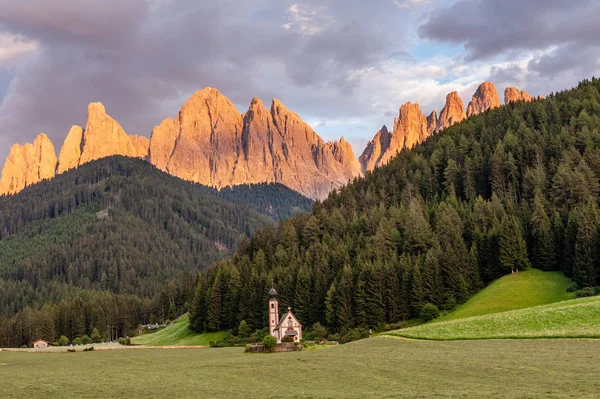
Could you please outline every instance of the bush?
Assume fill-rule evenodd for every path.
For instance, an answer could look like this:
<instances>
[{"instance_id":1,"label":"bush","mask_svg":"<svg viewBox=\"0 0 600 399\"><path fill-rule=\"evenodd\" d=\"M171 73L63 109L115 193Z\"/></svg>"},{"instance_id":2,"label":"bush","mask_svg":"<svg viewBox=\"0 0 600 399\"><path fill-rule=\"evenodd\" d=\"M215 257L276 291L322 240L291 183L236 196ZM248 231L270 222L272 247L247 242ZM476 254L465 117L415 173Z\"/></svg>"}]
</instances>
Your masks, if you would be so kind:
<instances>
[{"instance_id":1,"label":"bush","mask_svg":"<svg viewBox=\"0 0 600 399\"><path fill-rule=\"evenodd\" d=\"M82 337L82 341L83 345L88 345L92 343L92 339L87 335L85 335Z\"/></svg>"},{"instance_id":2,"label":"bush","mask_svg":"<svg viewBox=\"0 0 600 399\"><path fill-rule=\"evenodd\" d=\"M587 287L580 290L576 291L575 292L575 297L578 298L589 297L594 296L598 294L594 288L592 287Z\"/></svg>"},{"instance_id":3,"label":"bush","mask_svg":"<svg viewBox=\"0 0 600 399\"><path fill-rule=\"evenodd\" d=\"M341 338L338 342L342 343L346 343L362 339L363 338L367 338L369 334L368 330L362 331L356 328L355 329L349 330L342 334Z\"/></svg>"},{"instance_id":4,"label":"bush","mask_svg":"<svg viewBox=\"0 0 600 399\"><path fill-rule=\"evenodd\" d=\"M71 352L72 353L76 352L76 350L72 348L71 348L67 350L67 352Z\"/></svg>"},{"instance_id":5,"label":"bush","mask_svg":"<svg viewBox=\"0 0 600 399\"><path fill-rule=\"evenodd\" d=\"M121 345L126 345L126 341L125 338L122 337L118 339L118 343Z\"/></svg>"},{"instance_id":6,"label":"bush","mask_svg":"<svg viewBox=\"0 0 600 399\"><path fill-rule=\"evenodd\" d=\"M421 310L420 314L420 318L425 321L429 321L439 317L440 312L438 308L434 304L428 303L426 303Z\"/></svg>"},{"instance_id":7,"label":"bush","mask_svg":"<svg viewBox=\"0 0 600 399\"><path fill-rule=\"evenodd\" d=\"M574 292L578 290L579 288L578 284L576 283L572 283L567 287L566 292Z\"/></svg>"},{"instance_id":8,"label":"bush","mask_svg":"<svg viewBox=\"0 0 600 399\"><path fill-rule=\"evenodd\" d=\"M83 351L94 351L94 347L92 345L91 347L83 349Z\"/></svg>"},{"instance_id":9,"label":"bush","mask_svg":"<svg viewBox=\"0 0 600 399\"><path fill-rule=\"evenodd\" d=\"M82 345L82 339L78 337L76 337L73 341L73 345Z\"/></svg>"},{"instance_id":10,"label":"bush","mask_svg":"<svg viewBox=\"0 0 600 399\"><path fill-rule=\"evenodd\" d=\"M317 341L321 341L326 339L328 335L327 329L318 322L313 325L312 329L312 333L313 339Z\"/></svg>"},{"instance_id":11,"label":"bush","mask_svg":"<svg viewBox=\"0 0 600 399\"><path fill-rule=\"evenodd\" d=\"M266 327L265 328L258 330L255 331L250 337L250 342L255 343L262 342L262 341L264 337L269 335L269 329L270 328Z\"/></svg>"},{"instance_id":12,"label":"bush","mask_svg":"<svg viewBox=\"0 0 600 399\"><path fill-rule=\"evenodd\" d=\"M64 335L60 337L58 341L58 346L68 346L69 344L69 339L65 336Z\"/></svg>"},{"instance_id":13,"label":"bush","mask_svg":"<svg viewBox=\"0 0 600 399\"><path fill-rule=\"evenodd\" d=\"M102 341L102 337L99 332L97 328L94 328L91 335L91 339L93 343L101 343Z\"/></svg>"},{"instance_id":14,"label":"bush","mask_svg":"<svg viewBox=\"0 0 600 399\"><path fill-rule=\"evenodd\" d=\"M251 332L250 328L246 322L245 320L242 320L239 325L237 329L238 331L238 336L242 339L246 339L250 337Z\"/></svg>"},{"instance_id":15,"label":"bush","mask_svg":"<svg viewBox=\"0 0 600 399\"><path fill-rule=\"evenodd\" d=\"M453 296L452 296L447 299L447 301L442 305L442 309L445 310L450 311L454 309L456 307L457 303L456 298Z\"/></svg>"},{"instance_id":16,"label":"bush","mask_svg":"<svg viewBox=\"0 0 600 399\"><path fill-rule=\"evenodd\" d=\"M290 336L284 336L281 340L282 343L289 343L294 342L294 339Z\"/></svg>"},{"instance_id":17,"label":"bush","mask_svg":"<svg viewBox=\"0 0 600 399\"><path fill-rule=\"evenodd\" d=\"M130 344L131 346L131 339L128 335L125 339L125 344L129 346Z\"/></svg>"},{"instance_id":18,"label":"bush","mask_svg":"<svg viewBox=\"0 0 600 399\"><path fill-rule=\"evenodd\" d=\"M263 338L262 343L266 351L272 351L275 347L277 345L277 341L276 338L270 335L268 335Z\"/></svg>"}]
</instances>

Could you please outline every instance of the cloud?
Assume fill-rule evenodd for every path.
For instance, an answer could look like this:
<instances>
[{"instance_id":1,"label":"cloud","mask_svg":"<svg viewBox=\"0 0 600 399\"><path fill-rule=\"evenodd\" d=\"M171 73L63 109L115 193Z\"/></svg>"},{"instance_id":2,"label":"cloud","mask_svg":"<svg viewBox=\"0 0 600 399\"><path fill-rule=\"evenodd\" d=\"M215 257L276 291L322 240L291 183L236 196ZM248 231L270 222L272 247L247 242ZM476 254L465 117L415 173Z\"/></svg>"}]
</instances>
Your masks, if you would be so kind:
<instances>
[{"instance_id":1,"label":"cloud","mask_svg":"<svg viewBox=\"0 0 600 399\"><path fill-rule=\"evenodd\" d=\"M393 0L393 2L396 6L400 8L413 9L420 6L431 4L431 0Z\"/></svg>"},{"instance_id":2,"label":"cloud","mask_svg":"<svg viewBox=\"0 0 600 399\"><path fill-rule=\"evenodd\" d=\"M121 0L107 5L106 0L1 0L0 11L0 159L7 155L11 143L31 141L41 130L50 136L58 149L72 124L85 124L87 103L100 100L129 133L150 134L151 128L165 118L176 114L182 104L194 91L207 86L217 87L243 112L255 95L267 102L275 96L312 124L325 139L336 139L343 135L353 144L357 156L383 123L389 126L404 101L418 101L426 113L443 106L445 94L457 89L466 104L479 83L491 78L501 90L504 85L517 85L537 95L569 87L598 70L598 5L592 0L557 1L469 0L447 5L449 0L258 0L249 7L247 0Z\"/></svg>"},{"instance_id":3,"label":"cloud","mask_svg":"<svg viewBox=\"0 0 600 399\"><path fill-rule=\"evenodd\" d=\"M152 128L164 118L175 115L185 100L196 90L209 86L218 88L243 110L255 95L267 101L272 97L281 97L293 109L309 119L314 108L328 109L333 113L346 103L345 99L359 84L354 71L376 66L397 48L395 41L403 36L403 29L388 30L359 22L361 18L379 18L384 15L380 9L356 0L319 2L309 0L302 3L267 0L248 8L245 0L226 0L215 2L188 0L122 0L107 8L105 0L31 0L25 3L17 0L0 1L0 32L36 44L36 59L19 66L0 106L0 135L12 142L30 141L40 131L46 132L53 140L58 150L71 124L85 124L87 103L102 100L110 114L118 120L128 132L149 135ZM0 156L6 155L8 149L0 148ZM388 17L398 16L395 10Z\"/></svg>"},{"instance_id":4,"label":"cloud","mask_svg":"<svg viewBox=\"0 0 600 399\"><path fill-rule=\"evenodd\" d=\"M517 58L524 53L573 42L593 44L600 33L600 25L597 20L597 16L600 12L600 4L593 0L574 0L570 1L554 0L462 0L448 7L435 9L431 12L427 21L421 25L418 32L421 38L444 43L464 45L467 61L495 58L500 56Z\"/></svg>"},{"instance_id":5,"label":"cloud","mask_svg":"<svg viewBox=\"0 0 600 399\"><path fill-rule=\"evenodd\" d=\"M22 36L11 34L0 34L0 67L5 67L13 65L15 61L17 61L25 55L32 53L39 49L39 45L37 42L28 40Z\"/></svg>"},{"instance_id":6,"label":"cloud","mask_svg":"<svg viewBox=\"0 0 600 399\"><path fill-rule=\"evenodd\" d=\"M287 9L288 17L288 22L282 26L283 28L289 30L293 30L303 35L312 35L326 29L335 23L335 19L327 14L327 6L322 6L308 7L297 3L292 5Z\"/></svg>"}]
</instances>

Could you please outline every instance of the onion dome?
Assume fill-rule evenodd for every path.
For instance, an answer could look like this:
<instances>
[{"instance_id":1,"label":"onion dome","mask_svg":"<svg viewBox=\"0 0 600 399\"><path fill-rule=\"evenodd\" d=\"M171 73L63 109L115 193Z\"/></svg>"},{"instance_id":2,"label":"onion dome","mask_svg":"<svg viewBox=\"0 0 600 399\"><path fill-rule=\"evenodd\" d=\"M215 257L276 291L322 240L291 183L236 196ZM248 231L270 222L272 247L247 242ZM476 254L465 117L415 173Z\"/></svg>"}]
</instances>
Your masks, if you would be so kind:
<instances>
[{"instance_id":1,"label":"onion dome","mask_svg":"<svg viewBox=\"0 0 600 399\"><path fill-rule=\"evenodd\" d=\"M273 286L272 287L269 291L269 295L271 299L275 299L277 295L277 291L275 290Z\"/></svg>"}]
</instances>

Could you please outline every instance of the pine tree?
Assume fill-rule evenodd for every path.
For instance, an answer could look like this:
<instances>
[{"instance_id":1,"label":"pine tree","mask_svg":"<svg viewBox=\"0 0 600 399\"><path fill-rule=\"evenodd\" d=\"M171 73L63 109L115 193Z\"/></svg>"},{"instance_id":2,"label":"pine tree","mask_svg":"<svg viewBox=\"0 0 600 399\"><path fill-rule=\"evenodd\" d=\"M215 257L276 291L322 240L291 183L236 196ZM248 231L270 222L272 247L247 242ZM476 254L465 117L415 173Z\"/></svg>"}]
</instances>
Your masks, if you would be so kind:
<instances>
[{"instance_id":1,"label":"pine tree","mask_svg":"<svg viewBox=\"0 0 600 399\"><path fill-rule=\"evenodd\" d=\"M599 215L597 205L590 203L590 204L577 210L578 220L578 227L575 248L575 258L573 266L573 279L582 287L595 286L595 269L598 262L598 250L599 238L598 240Z\"/></svg>"},{"instance_id":2,"label":"pine tree","mask_svg":"<svg viewBox=\"0 0 600 399\"><path fill-rule=\"evenodd\" d=\"M530 264L529 260L527 257L527 250L525 241L523 237L520 221L515 217L511 217L505 216L502 222L500 234L500 255L499 253L500 262L505 269L509 269L513 272L527 269Z\"/></svg>"}]
</instances>

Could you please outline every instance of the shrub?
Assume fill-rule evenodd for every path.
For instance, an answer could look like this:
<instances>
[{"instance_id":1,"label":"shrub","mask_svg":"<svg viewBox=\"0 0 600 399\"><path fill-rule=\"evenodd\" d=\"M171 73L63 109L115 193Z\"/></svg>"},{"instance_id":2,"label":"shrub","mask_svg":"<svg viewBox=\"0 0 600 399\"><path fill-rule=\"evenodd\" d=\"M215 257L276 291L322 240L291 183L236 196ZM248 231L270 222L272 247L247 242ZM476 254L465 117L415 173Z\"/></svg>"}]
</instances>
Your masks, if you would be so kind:
<instances>
[{"instance_id":1,"label":"shrub","mask_svg":"<svg viewBox=\"0 0 600 399\"><path fill-rule=\"evenodd\" d=\"M277 345L277 341L276 338L270 335L268 335L263 338L262 343L266 351L272 351L275 347Z\"/></svg>"},{"instance_id":2,"label":"shrub","mask_svg":"<svg viewBox=\"0 0 600 399\"><path fill-rule=\"evenodd\" d=\"M85 335L82 337L82 341L83 345L88 345L92 343L92 339L87 335Z\"/></svg>"},{"instance_id":3,"label":"shrub","mask_svg":"<svg viewBox=\"0 0 600 399\"><path fill-rule=\"evenodd\" d=\"M92 345L91 347L83 349L83 351L94 351L94 347Z\"/></svg>"},{"instance_id":4,"label":"shrub","mask_svg":"<svg viewBox=\"0 0 600 399\"><path fill-rule=\"evenodd\" d=\"M326 339L328 335L327 329L318 322L313 325L312 330L312 334L313 338L317 341L321 341Z\"/></svg>"},{"instance_id":5,"label":"shrub","mask_svg":"<svg viewBox=\"0 0 600 399\"><path fill-rule=\"evenodd\" d=\"M102 341L102 337L99 332L97 328L94 328L91 335L91 339L93 343L101 343Z\"/></svg>"},{"instance_id":6,"label":"shrub","mask_svg":"<svg viewBox=\"0 0 600 399\"><path fill-rule=\"evenodd\" d=\"M72 353L76 352L76 350L72 348L68 349L67 348L67 352L71 352Z\"/></svg>"},{"instance_id":7,"label":"shrub","mask_svg":"<svg viewBox=\"0 0 600 399\"><path fill-rule=\"evenodd\" d=\"M294 339L290 336L286 336L281 339L282 344L283 343L289 343L294 342Z\"/></svg>"},{"instance_id":8,"label":"shrub","mask_svg":"<svg viewBox=\"0 0 600 399\"><path fill-rule=\"evenodd\" d=\"M576 283L572 283L567 287L566 292L574 292L578 290L579 288L578 284Z\"/></svg>"},{"instance_id":9,"label":"shrub","mask_svg":"<svg viewBox=\"0 0 600 399\"><path fill-rule=\"evenodd\" d=\"M128 335L125 339L125 344L129 346L130 344L131 346L131 339Z\"/></svg>"},{"instance_id":10,"label":"shrub","mask_svg":"<svg viewBox=\"0 0 600 399\"><path fill-rule=\"evenodd\" d=\"M249 326L248 325L245 320L242 320L239 325L237 329L238 331L238 336L243 339L246 339L250 337L251 331Z\"/></svg>"},{"instance_id":11,"label":"shrub","mask_svg":"<svg viewBox=\"0 0 600 399\"><path fill-rule=\"evenodd\" d=\"M339 342L344 343L346 343L358 340L364 337L363 336L363 335L359 329L351 329L353 330L349 330L342 335L341 338ZM368 337L368 331L366 334L367 334Z\"/></svg>"},{"instance_id":12,"label":"shrub","mask_svg":"<svg viewBox=\"0 0 600 399\"><path fill-rule=\"evenodd\" d=\"M270 328L266 327L265 328L258 330L255 331L250 337L250 342L255 343L262 342L263 338L268 335L269 335L269 329Z\"/></svg>"},{"instance_id":13,"label":"shrub","mask_svg":"<svg viewBox=\"0 0 600 399\"><path fill-rule=\"evenodd\" d=\"M82 339L78 337L76 337L73 341L73 345L82 345Z\"/></svg>"},{"instance_id":14,"label":"shrub","mask_svg":"<svg viewBox=\"0 0 600 399\"><path fill-rule=\"evenodd\" d=\"M575 292L575 297L577 298L588 297L597 295L596 290L592 287L587 287L580 290L576 291Z\"/></svg>"},{"instance_id":15,"label":"shrub","mask_svg":"<svg viewBox=\"0 0 600 399\"><path fill-rule=\"evenodd\" d=\"M122 337L118 339L118 343L121 345L126 345L126 341L125 338Z\"/></svg>"},{"instance_id":16,"label":"shrub","mask_svg":"<svg viewBox=\"0 0 600 399\"><path fill-rule=\"evenodd\" d=\"M421 310L420 314L420 318L425 321L429 321L439 317L440 312L438 308L434 304L428 303L426 303Z\"/></svg>"},{"instance_id":17,"label":"shrub","mask_svg":"<svg viewBox=\"0 0 600 399\"><path fill-rule=\"evenodd\" d=\"M58 346L68 346L69 342L69 339L65 336L64 335L60 337L58 341Z\"/></svg>"}]
</instances>

